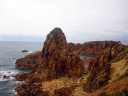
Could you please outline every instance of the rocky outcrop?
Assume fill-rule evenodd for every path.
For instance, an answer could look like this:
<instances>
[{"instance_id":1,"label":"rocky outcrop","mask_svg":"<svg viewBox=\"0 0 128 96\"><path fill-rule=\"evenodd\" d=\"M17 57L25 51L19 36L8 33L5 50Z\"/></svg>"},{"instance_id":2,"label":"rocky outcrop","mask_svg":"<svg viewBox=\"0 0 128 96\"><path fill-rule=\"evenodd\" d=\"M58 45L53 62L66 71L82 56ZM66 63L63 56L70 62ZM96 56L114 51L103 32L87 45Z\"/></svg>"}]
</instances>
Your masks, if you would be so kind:
<instances>
[{"instance_id":1,"label":"rocky outcrop","mask_svg":"<svg viewBox=\"0 0 128 96\"><path fill-rule=\"evenodd\" d=\"M83 45L83 44L78 43L76 44L72 43L68 43L69 51L71 52L79 50Z\"/></svg>"},{"instance_id":2,"label":"rocky outcrop","mask_svg":"<svg viewBox=\"0 0 128 96\"><path fill-rule=\"evenodd\" d=\"M79 55L100 55L98 54L103 53L101 52L107 48L110 48L116 45L117 43L118 45L118 42L112 41L91 41L93 42L88 42L83 44L79 44L69 43L65 46L67 46L66 50L67 48L71 53L76 51ZM38 64L41 60L42 55L41 57L42 52L40 51L30 54L23 58L19 59L18 58L16 62L16 66L17 68L32 69L32 67L36 64ZM58 46L60 46L59 44Z\"/></svg>"},{"instance_id":3,"label":"rocky outcrop","mask_svg":"<svg viewBox=\"0 0 128 96\"><path fill-rule=\"evenodd\" d=\"M27 50L23 50L20 52L30 52Z\"/></svg>"},{"instance_id":4,"label":"rocky outcrop","mask_svg":"<svg viewBox=\"0 0 128 96\"><path fill-rule=\"evenodd\" d=\"M4 80L5 79L9 79L11 77L9 76L3 75Z\"/></svg>"},{"instance_id":5,"label":"rocky outcrop","mask_svg":"<svg viewBox=\"0 0 128 96\"><path fill-rule=\"evenodd\" d=\"M102 54L99 55L101 56L98 56L90 61L89 63L89 67L88 68L90 71L90 76L89 76L86 84L85 85L85 89L87 92L91 92L104 86L109 83L108 82L108 81L110 78L111 73L110 75L111 65L110 67L111 63L110 64L111 60L112 60L120 53L124 50L125 50L124 44L123 46L119 41L116 45L110 48L105 49Z\"/></svg>"},{"instance_id":6,"label":"rocky outcrop","mask_svg":"<svg viewBox=\"0 0 128 96\"><path fill-rule=\"evenodd\" d=\"M39 83L39 84L44 81L58 78L63 77L79 77L83 74L84 70L84 66L83 62L80 58L77 53L69 51L68 46L65 35L64 34L60 28L55 28L48 34L46 39L44 43L43 49L40 57L40 51L39 54L35 57L32 56L31 59L33 59L32 62L34 62L36 63L32 63L35 64L34 67L30 67L32 68L30 73L26 75L28 76L27 77L22 75L18 77L22 77L25 78L25 83L24 85L20 85L20 88L17 87L16 89L19 94L22 93L20 89L26 92L24 93L35 95L36 93L36 91L32 91L34 92L30 91L35 89L31 89L31 87L26 89L22 89L23 88L29 86L35 86L32 84L36 84ZM29 60L31 58L27 58L28 60L30 61L32 60ZM34 58L35 60L36 58L36 62L35 62ZM23 60L22 62L24 62ZM41 94L40 96L42 96ZM45 96L44 94L43 96Z\"/></svg>"},{"instance_id":7,"label":"rocky outcrop","mask_svg":"<svg viewBox=\"0 0 128 96\"><path fill-rule=\"evenodd\" d=\"M79 55L99 55L101 53L103 53L101 52L107 48L112 48L114 46L118 44L118 42L114 41L92 41L90 42L85 42L84 44L80 44L68 43L69 49L71 52L76 51L77 51Z\"/></svg>"},{"instance_id":8,"label":"rocky outcrop","mask_svg":"<svg viewBox=\"0 0 128 96\"><path fill-rule=\"evenodd\" d=\"M17 81L24 81L27 77L28 79L29 73L21 73L23 74L18 74L14 76Z\"/></svg>"},{"instance_id":9,"label":"rocky outcrop","mask_svg":"<svg viewBox=\"0 0 128 96\"><path fill-rule=\"evenodd\" d=\"M41 57L41 51L38 51L34 53L28 55L23 58L19 59L16 60L16 64L15 65L17 68L30 69L36 64L37 64Z\"/></svg>"},{"instance_id":10,"label":"rocky outcrop","mask_svg":"<svg viewBox=\"0 0 128 96\"><path fill-rule=\"evenodd\" d=\"M41 84L36 83L34 84L22 84L17 87L16 88L15 90L17 91L19 96L50 96L49 93L50 92L43 92L40 87L41 87Z\"/></svg>"},{"instance_id":11,"label":"rocky outcrop","mask_svg":"<svg viewBox=\"0 0 128 96\"><path fill-rule=\"evenodd\" d=\"M93 41L91 42L87 42L82 45L77 51L78 51L78 54L83 55L99 55L101 53L103 53L101 52L107 48L111 48L116 45L118 44L118 42L112 41Z\"/></svg>"}]
</instances>

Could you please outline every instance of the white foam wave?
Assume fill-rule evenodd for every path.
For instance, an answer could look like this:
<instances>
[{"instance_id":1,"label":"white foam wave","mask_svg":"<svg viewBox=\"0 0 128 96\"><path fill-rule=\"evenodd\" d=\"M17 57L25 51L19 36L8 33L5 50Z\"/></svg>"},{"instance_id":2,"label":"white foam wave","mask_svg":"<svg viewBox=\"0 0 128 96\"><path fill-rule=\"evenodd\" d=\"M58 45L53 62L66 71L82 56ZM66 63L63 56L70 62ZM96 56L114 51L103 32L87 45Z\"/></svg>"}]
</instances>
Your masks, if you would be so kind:
<instances>
[{"instance_id":1,"label":"white foam wave","mask_svg":"<svg viewBox=\"0 0 128 96\"><path fill-rule=\"evenodd\" d=\"M2 77L0 77L0 81L4 81L13 80L14 78L15 77L10 77L6 79Z\"/></svg>"},{"instance_id":2,"label":"white foam wave","mask_svg":"<svg viewBox=\"0 0 128 96\"><path fill-rule=\"evenodd\" d=\"M2 75L11 76L15 74L18 74L18 70L2 70L0 71L0 75L4 76Z\"/></svg>"},{"instance_id":3,"label":"white foam wave","mask_svg":"<svg viewBox=\"0 0 128 96\"><path fill-rule=\"evenodd\" d=\"M15 64L16 60L13 60L12 63Z\"/></svg>"},{"instance_id":4,"label":"white foam wave","mask_svg":"<svg viewBox=\"0 0 128 96\"><path fill-rule=\"evenodd\" d=\"M24 81L15 81L14 83L18 84L25 83Z\"/></svg>"},{"instance_id":5,"label":"white foam wave","mask_svg":"<svg viewBox=\"0 0 128 96\"><path fill-rule=\"evenodd\" d=\"M25 53L29 53L29 54L33 52L31 51Z\"/></svg>"},{"instance_id":6,"label":"white foam wave","mask_svg":"<svg viewBox=\"0 0 128 96\"><path fill-rule=\"evenodd\" d=\"M0 70L0 81L5 81L15 79L12 77L10 77L16 74L18 74L18 70ZM4 75L9 76L11 76L7 79L3 78Z\"/></svg>"},{"instance_id":7,"label":"white foam wave","mask_svg":"<svg viewBox=\"0 0 128 96\"><path fill-rule=\"evenodd\" d=\"M15 95L18 95L16 91L17 90L12 90Z\"/></svg>"}]
</instances>

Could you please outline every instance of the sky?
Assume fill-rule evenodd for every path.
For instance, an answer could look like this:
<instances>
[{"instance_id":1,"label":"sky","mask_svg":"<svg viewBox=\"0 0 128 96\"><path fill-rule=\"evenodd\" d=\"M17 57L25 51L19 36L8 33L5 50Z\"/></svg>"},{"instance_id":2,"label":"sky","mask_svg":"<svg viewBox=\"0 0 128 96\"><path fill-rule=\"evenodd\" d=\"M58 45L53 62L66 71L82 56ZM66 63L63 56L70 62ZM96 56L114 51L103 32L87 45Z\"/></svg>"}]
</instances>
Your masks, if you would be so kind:
<instances>
[{"instance_id":1,"label":"sky","mask_svg":"<svg viewBox=\"0 0 128 96\"><path fill-rule=\"evenodd\" d=\"M119 40L124 44L128 44L128 0L0 0L0 41L16 41L43 42L46 38L47 34L56 27L57 27L61 28L66 36L68 42L78 43L82 43L90 41L97 41L110 40L119 41Z\"/></svg>"}]
</instances>

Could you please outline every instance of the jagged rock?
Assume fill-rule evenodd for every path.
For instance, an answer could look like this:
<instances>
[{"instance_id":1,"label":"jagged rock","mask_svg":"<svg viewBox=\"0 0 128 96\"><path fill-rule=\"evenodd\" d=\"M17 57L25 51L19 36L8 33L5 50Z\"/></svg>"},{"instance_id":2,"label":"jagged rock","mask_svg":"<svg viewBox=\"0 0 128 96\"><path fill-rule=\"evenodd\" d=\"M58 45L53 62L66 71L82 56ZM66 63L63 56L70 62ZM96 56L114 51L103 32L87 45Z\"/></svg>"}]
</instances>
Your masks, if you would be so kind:
<instances>
[{"instance_id":1,"label":"jagged rock","mask_svg":"<svg viewBox=\"0 0 128 96\"><path fill-rule=\"evenodd\" d=\"M15 90L18 92L18 96L50 96L49 93L50 92L43 92L40 87L42 86L39 84L22 84L18 86L18 88L17 86Z\"/></svg>"},{"instance_id":2,"label":"jagged rock","mask_svg":"<svg viewBox=\"0 0 128 96\"><path fill-rule=\"evenodd\" d=\"M76 44L72 43L68 43L69 51L71 52L79 50L83 45L83 44L78 43Z\"/></svg>"},{"instance_id":3,"label":"jagged rock","mask_svg":"<svg viewBox=\"0 0 128 96\"><path fill-rule=\"evenodd\" d=\"M41 53L41 57L40 55L38 55L35 57L24 58L24 59L28 59L30 61L32 60L31 59L35 58L36 61L35 66L30 68L32 68L30 73L26 79L26 75L25 77L25 84L24 86L27 84L31 84L27 86L30 86L35 83L41 83L43 81L58 78L65 76L70 77L79 77L83 74L84 70L84 64L82 60L80 58L76 52L70 52L68 46L65 35L64 34L60 28L55 28L48 34L46 39L44 43L43 49ZM27 92L31 93L31 90L27 89ZM21 91L19 90L17 90L17 91L19 95ZM25 87L23 87L20 87L21 89ZM35 61L31 61L33 62L35 62ZM22 77L24 77L23 75Z\"/></svg>"},{"instance_id":4,"label":"jagged rock","mask_svg":"<svg viewBox=\"0 0 128 96\"><path fill-rule=\"evenodd\" d=\"M24 57L25 58L18 59L16 60L16 64L15 65L17 68L30 69L37 63L38 63L38 61L41 56L41 51L37 51L37 52L31 54Z\"/></svg>"},{"instance_id":5,"label":"jagged rock","mask_svg":"<svg viewBox=\"0 0 128 96\"><path fill-rule=\"evenodd\" d=\"M29 73L23 73L21 74L17 74L14 76L17 81L23 81L28 77Z\"/></svg>"},{"instance_id":6,"label":"jagged rock","mask_svg":"<svg viewBox=\"0 0 128 96\"><path fill-rule=\"evenodd\" d=\"M68 44L69 46L70 51L73 52L71 51L76 51L79 53L77 54L84 55L100 55L98 54L103 53L101 52L107 48L110 48L118 44L120 42L110 41L92 41L90 42L86 42L83 44L76 44L70 43Z\"/></svg>"},{"instance_id":7,"label":"jagged rock","mask_svg":"<svg viewBox=\"0 0 128 96\"><path fill-rule=\"evenodd\" d=\"M9 76L4 75L3 78L5 79L9 79L11 77Z\"/></svg>"},{"instance_id":8,"label":"jagged rock","mask_svg":"<svg viewBox=\"0 0 128 96\"><path fill-rule=\"evenodd\" d=\"M97 56L97 57L92 59L89 63L89 65L88 69L91 70L90 76L89 76L86 84L85 85L85 89L87 92L91 92L104 86L107 84L109 79L110 79L110 74L111 76L110 71L111 69L110 64L111 66L110 61L112 60L120 53L125 49L124 45L122 45L119 41L116 45L111 48L108 48L103 51L100 55L101 56Z\"/></svg>"}]
</instances>

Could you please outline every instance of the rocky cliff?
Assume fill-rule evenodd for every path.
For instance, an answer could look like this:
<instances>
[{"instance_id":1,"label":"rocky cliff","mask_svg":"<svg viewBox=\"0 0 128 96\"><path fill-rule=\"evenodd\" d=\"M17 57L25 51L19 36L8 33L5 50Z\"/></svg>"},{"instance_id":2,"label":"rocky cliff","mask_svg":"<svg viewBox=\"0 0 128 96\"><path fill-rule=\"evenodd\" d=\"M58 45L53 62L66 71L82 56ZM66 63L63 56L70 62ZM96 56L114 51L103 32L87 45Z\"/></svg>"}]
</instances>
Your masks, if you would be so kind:
<instances>
[{"instance_id":1,"label":"rocky cliff","mask_svg":"<svg viewBox=\"0 0 128 96\"><path fill-rule=\"evenodd\" d=\"M111 77L111 61L113 61L116 57L117 59L118 54L119 54L125 50L126 49L124 45L123 45L119 42L114 46L113 46L110 48L105 49L100 55L93 59L89 62L89 66L88 69L90 70L90 74L87 81L85 85L85 89L87 92L91 92L104 86L109 83L108 81L112 78L114 77ZM120 60L119 58L118 60Z\"/></svg>"},{"instance_id":2,"label":"rocky cliff","mask_svg":"<svg viewBox=\"0 0 128 96\"><path fill-rule=\"evenodd\" d=\"M32 67L31 72L24 75L25 74L16 75L17 80L23 80L25 81L25 84L23 84L17 87L16 90L20 96L25 95L32 94L30 95L44 96L46 96L42 94L47 94L47 92L43 93L40 89L41 86L40 85L43 81L50 80L62 77L79 77L83 74L84 70L84 66L83 62L80 58L77 53L73 52L71 52L68 50L68 46L65 35L64 34L60 28L55 28L48 34L46 39L44 43L43 49L40 55L40 51L39 53L36 57L36 61L34 67ZM34 57L32 56L32 60L33 59ZM22 77L23 77L25 78L22 79ZM22 92L23 90L24 92L24 93ZM37 92L39 91L40 93ZM25 57L24 59L26 59ZM30 59L29 61L31 61ZM33 61L32 62L33 64ZM20 78L21 76L21 79Z\"/></svg>"},{"instance_id":3,"label":"rocky cliff","mask_svg":"<svg viewBox=\"0 0 128 96\"><path fill-rule=\"evenodd\" d=\"M110 48L116 45L117 45L118 42L112 41L93 41L91 42L87 42L82 45L77 51L78 51L78 54L83 55L98 55L104 50L107 48Z\"/></svg>"},{"instance_id":4,"label":"rocky cliff","mask_svg":"<svg viewBox=\"0 0 128 96\"><path fill-rule=\"evenodd\" d=\"M98 54L103 53L101 52L107 48L110 48L118 44L118 42L114 41L92 41L90 42L85 42L84 44L80 44L68 43L69 48L71 52L76 51L78 51L76 52L80 55L100 55Z\"/></svg>"}]
</instances>

